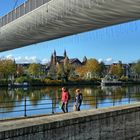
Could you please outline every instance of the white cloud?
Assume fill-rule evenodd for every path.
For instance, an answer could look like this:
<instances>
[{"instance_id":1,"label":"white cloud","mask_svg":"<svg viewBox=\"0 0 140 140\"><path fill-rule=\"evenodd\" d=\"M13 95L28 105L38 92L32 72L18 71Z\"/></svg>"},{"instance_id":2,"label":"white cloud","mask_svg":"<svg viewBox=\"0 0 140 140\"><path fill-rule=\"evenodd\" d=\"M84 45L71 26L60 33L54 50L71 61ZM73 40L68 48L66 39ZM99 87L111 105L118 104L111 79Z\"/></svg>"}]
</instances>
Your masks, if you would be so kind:
<instances>
[{"instance_id":1,"label":"white cloud","mask_svg":"<svg viewBox=\"0 0 140 140\"><path fill-rule=\"evenodd\" d=\"M111 64L115 62L114 61L112 58L108 58L104 60L106 61L103 63L107 64Z\"/></svg>"},{"instance_id":2,"label":"white cloud","mask_svg":"<svg viewBox=\"0 0 140 140\"><path fill-rule=\"evenodd\" d=\"M14 56L10 54L11 55L3 56L0 58L7 59L11 59L17 61L15 62L19 64L28 63L26 64L31 63L37 63L46 64L48 61L49 60L45 58L41 60L39 60L36 56L32 56L28 57L30 56L20 57L22 56L14 57Z\"/></svg>"},{"instance_id":3,"label":"white cloud","mask_svg":"<svg viewBox=\"0 0 140 140\"><path fill-rule=\"evenodd\" d=\"M102 58L101 58L97 60L100 62L104 62Z\"/></svg>"},{"instance_id":4,"label":"white cloud","mask_svg":"<svg viewBox=\"0 0 140 140\"><path fill-rule=\"evenodd\" d=\"M6 59L10 59L14 60L14 57L12 55L8 55L7 57L6 55Z\"/></svg>"},{"instance_id":5,"label":"white cloud","mask_svg":"<svg viewBox=\"0 0 140 140\"><path fill-rule=\"evenodd\" d=\"M45 58L41 60L41 64L45 64L48 63L48 59Z\"/></svg>"},{"instance_id":6,"label":"white cloud","mask_svg":"<svg viewBox=\"0 0 140 140\"><path fill-rule=\"evenodd\" d=\"M113 61L113 59L111 58L107 58L106 61L107 62Z\"/></svg>"},{"instance_id":7,"label":"white cloud","mask_svg":"<svg viewBox=\"0 0 140 140\"><path fill-rule=\"evenodd\" d=\"M42 62L38 59L37 58L36 56L27 57L29 56L22 57L20 56L15 58L16 63L38 63Z\"/></svg>"},{"instance_id":8,"label":"white cloud","mask_svg":"<svg viewBox=\"0 0 140 140\"><path fill-rule=\"evenodd\" d=\"M49 60L45 58L41 60L40 60L35 56L29 56L21 57L21 56L13 58L15 57L13 56L10 54L10 55L5 56L7 57L0 57L2 58L11 59L17 61L15 62L19 64L28 63L26 64L31 63L38 63L45 64L49 62ZM97 60L100 62L104 62L106 64L111 64L119 61L114 61L110 56L109 58L103 59L101 58Z\"/></svg>"},{"instance_id":9,"label":"white cloud","mask_svg":"<svg viewBox=\"0 0 140 140\"><path fill-rule=\"evenodd\" d=\"M111 57L104 59L100 58L98 61L100 62L104 62L106 64L111 64L115 62Z\"/></svg>"}]
</instances>

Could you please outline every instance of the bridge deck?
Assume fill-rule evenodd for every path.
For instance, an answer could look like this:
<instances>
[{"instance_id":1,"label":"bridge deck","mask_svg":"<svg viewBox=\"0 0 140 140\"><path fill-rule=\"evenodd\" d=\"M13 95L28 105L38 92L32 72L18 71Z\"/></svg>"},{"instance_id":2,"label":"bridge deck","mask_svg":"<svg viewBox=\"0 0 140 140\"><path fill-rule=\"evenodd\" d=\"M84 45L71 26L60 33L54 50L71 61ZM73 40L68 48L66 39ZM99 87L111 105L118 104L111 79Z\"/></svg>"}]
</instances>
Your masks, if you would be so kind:
<instances>
[{"instance_id":1,"label":"bridge deck","mask_svg":"<svg viewBox=\"0 0 140 140\"><path fill-rule=\"evenodd\" d=\"M16 13L18 18L14 16L15 20L11 20L10 15L3 18L10 20L0 23L5 26L0 27L0 51L3 51L17 48L22 47L36 43L42 42L71 35L91 30L93 30L113 25L140 19L140 0L51 0L31 11L28 7L27 13L22 16L23 12L19 12L20 14ZM21 17L18 15L22 15ZM41 0L36 0L39 1Z\"/></svg>"}]
</instances>

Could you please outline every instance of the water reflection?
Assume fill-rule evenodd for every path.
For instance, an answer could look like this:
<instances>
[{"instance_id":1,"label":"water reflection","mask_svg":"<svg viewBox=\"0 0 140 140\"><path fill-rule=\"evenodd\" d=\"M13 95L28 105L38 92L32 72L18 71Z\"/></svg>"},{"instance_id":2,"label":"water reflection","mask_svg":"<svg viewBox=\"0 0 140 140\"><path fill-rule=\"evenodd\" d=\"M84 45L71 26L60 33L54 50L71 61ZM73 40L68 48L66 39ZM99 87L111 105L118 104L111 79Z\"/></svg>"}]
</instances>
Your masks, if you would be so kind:
<instances>
[{"instance_id":1,"label":"water reflection","mask_svg":"<svg viewBox=\"0 0 140 140\"><path fill-rule=\"evenodd\" d=\"M24 116L26 112L27 116L32 115L43 114L56 113L61 112L60 105L61 91L61 87L43 87L45 88L41 88L21 89L23 88L15 89L0 89L0 119L3 118L15 117ZM98 108L103 107L119 105L131 103L135 102L140 100L140 84L135 86L122 87L116 86L106 87L88 86L84 86L80 87L81 90L83 94L83 99L84 97L83 103L81 107L82 110L94 108ZM69 91L72 97L69 103L69 111L72 111L74 101L75 91L77 87L69 87Z\"/></svg>"}]
</instances>

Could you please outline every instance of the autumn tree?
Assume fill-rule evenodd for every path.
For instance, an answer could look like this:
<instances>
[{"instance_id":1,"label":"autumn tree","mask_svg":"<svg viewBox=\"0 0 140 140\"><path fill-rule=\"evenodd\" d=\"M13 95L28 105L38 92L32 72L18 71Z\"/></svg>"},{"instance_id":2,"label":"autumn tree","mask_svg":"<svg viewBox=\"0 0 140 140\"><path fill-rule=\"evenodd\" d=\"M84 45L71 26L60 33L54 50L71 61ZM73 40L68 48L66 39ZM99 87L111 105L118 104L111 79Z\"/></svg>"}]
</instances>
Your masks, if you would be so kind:
<instances>
[{"instance_id":1,"label":"autumn tree","mask_svg":"<svg viewBox=\"0 0 140 140\"><path fill-rule=\"evenodd\" d=\"M99 75L101 71L101 67L99 63L96 59L91 59L87 60L85 67L86 71L92 73L93 76L99 76Z\"/></svg>"},{"instance_id":2,"label":"autumn tree","mask_svg":"<svg viewBox=\"0 0 140 140\"><path fill-rule=\"evenodd\" d=\"M82 66L77 67L75 71L77 72L75 73L77 73L81 76L79 77L83 77L89 72L93 75L91 76L95 76L96 77L100 75L101 71L101 66L99 62L95 59L88 59L86 62L86 64Z\"/></svg>"},{"instance_id":3,"label":"autumn tree","mask_svg":"<svg viewBox=\"0 0 140 140\"><path fill-rule=\"evenodd\" d=\"M78 66L77 68L76 66L75 72L82 78L85 76L86 70L85 66Z\"/></svg>"},{"instance_id":4,"label":"autumn tree","mask_svg":"<svg viewBox=\"0 0 140 140\"><path fill-rule=\"evenodd\" d=\"M23 66L19 65L17 65L16 70L17 77L21 76L25 73L24 72Z\"/></svg>"},{"instance_id":5,"label":"autumn tree","mask_svg":"<svg viewBox=\"0 0 140 140\"><path fill-rule=\"evenodd\" d=\"M111 74L119 78L123 75L123 68L122 64L118 63L120 64L115 64L111 65L110 70L110 74Z\"/></svg>"}]
</instances>

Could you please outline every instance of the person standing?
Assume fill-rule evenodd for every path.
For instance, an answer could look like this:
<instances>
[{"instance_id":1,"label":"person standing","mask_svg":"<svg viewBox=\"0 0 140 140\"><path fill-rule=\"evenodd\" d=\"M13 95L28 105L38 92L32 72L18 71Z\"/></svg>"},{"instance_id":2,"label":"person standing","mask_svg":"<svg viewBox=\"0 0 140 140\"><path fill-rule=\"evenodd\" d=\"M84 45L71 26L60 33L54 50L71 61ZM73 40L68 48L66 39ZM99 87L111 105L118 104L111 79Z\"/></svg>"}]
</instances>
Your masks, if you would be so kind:
<instances>
[{"instance_id":1,"label":"person standing","mask_svg":"<svg viewBox=\"0 0 140 140\"><path fill-rule=\"evenodd\" d=\"M82 105L83 96L80 90L81 89L76 89L75 102L77 112L78 111L80 111L81 103Z\"/></svg>"},{"instance_id":2,"label":"person standing","mask_svg":"<svg viewBox=\"0 0 140 140\"><path fill-rule=\"evenodd\" d=\"M68 111L68 106L69 94L68 90L64 87L62 87L61 100L62 103L61 108L64 113L67 113Z\"/></svg>"}]
</instances>

